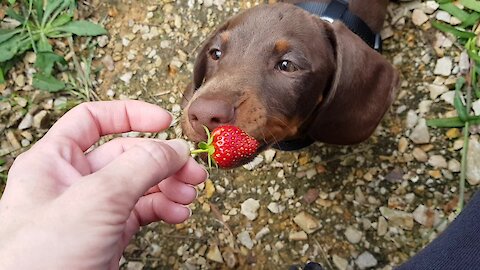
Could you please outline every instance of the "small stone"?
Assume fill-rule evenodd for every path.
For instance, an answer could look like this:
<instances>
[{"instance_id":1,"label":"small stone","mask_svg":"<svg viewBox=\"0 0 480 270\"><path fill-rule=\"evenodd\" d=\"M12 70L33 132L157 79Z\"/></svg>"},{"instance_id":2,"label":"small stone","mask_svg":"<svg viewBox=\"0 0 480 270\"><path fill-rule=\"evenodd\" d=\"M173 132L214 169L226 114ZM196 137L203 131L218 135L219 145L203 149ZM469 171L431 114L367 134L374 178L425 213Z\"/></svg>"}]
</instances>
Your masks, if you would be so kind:
<instances>
[{"instance_id":1,"label":"small stone","mask_svg":"<svg viewBox=\"0 0 480 270\"><path fill-rule=\"evenodd\" d=\"M414 128L418 121L418 115L413 110L409 110L407 113L406 123L406 127L409 129L410 129Z\"/></svg>"},{"instance_id":2,"label":"small stone","mask_svg":"<svg viewBox=\"0 0 480 270\"><path fill-rule=\"evenodd\" d=\"M427 86L427 87L430 92L430 97L433 101L434 100L441 95L449 90L445 85L441 85L431 84Z\"/></svg>"},{"instance_id":3,"label":"small stone","mask_svg":"<svg viewBox=\"0 0 480 270\"><path fill-rule=\"evenodd\" d=\"M120 75L120 80L121 80L126 84L128 85L133 76L133 72L128 72L126 73L121 76Z\"/></svg>"},{"instance_id":4,"label":"small stone","mask_svg":"<svg viewBox=\"0 0 480 270\"><path fill-rule=\"evenodd\" d=\"M36 59L36 54L33 52L27 52L25 56L25 61L26 61L31 64L35 63Z\"/></svg>"},{"instance_id":5,"label":"small stone","mask_svg":"<svg viewBox=\"0 0 480 270\"><path fill-rule=\"evenodd\" d=\"M321 228L321 224L320 223L316 218L309 214L305 212L302 212L295 216L294 221L298 226L308 234L310 234Z\"/></svg>"},{"instance_id":6,"label":"small stone","mask_svg":"<svg viewBox=\"0 0 480 270\"><path fill-rule=\"evenodd\" d=\"M413 217L411 213L403 212L405 211L394 210L387 207L380 207L380 211L383 216L388 220L391 225L398 226L402 228L407 230L411 230L413 228L414 222Z\"/></svg>"},{"instance_id":7,"label":"small stone","mask_svg":"<svg viewBox=\"0 0 480 270\"><path fill-rule=\"evenodd\" d=\"M427 14L432 14L439 8L439 4L435 1L426 1L425 4L424 8L424 12Z\"/></svg>"},{"instance_id":8,"label":"small stone","mask_svg":"<svg viewBox=\"0 0 480 270\"><path fill-rule=\"evenodd\" d=\"M426 120L422 118L418 122L417 126L412 130L412 132L409 137L415 144L424 144L429 142L430 140L430 136L427 125L426 124Z\"/></svg>"},{"instance_id":9,"label":"small stone","mask_svg":"<svg viewBox=\"0 0 480 270\"><path fill-rule=\"evenodd\" d=\"M257 212L260 207L259 201L252 198L249 198L241 204L241 214L242 214L247 217L248 220L254 220L257 218L258 214Z\"/></svg>"},{"instance_id":10,"label":"small stone","mask_svg":"<svg viewBox=\"0 0 480 270\"><path fill-rule=\"evenodd\" d=\"M453 106L454 103L455 91L449 91L447 92L443 94L442 94L440 98L447 103Z\"/></svg>"},{"instance_id":11,"label":"small stone","mask_svg":"<svg viewBox=\"0 0 480 270\"><path fill-rule=\"evenodd\" d=\"M213 180L207 179L205 182L205 193L206 191L205 197L208 199L212 197L216 190L214 185L212 181Z\"/></svg>"},{"instance_id":12,"label":"small stone","mask_svg":"<svg viewBox=\"0 0 480 270\"><path fill-rule=\"evenodd\" d=\"M367 251L366 251L359 255L355 261L356 265L361 269L365 269L369 268L374 267L376 266L378 262L376 258L370 253Z\"/></svg>"},{"instance_id":13,"label":"small stone","mask_svg":"<svg viewBox=\"0 0 480 270\"><path fill-rule=\"evenodd\" d=\"M249 233L247 231L243 231L237 235L237 240L248 249L252 249L254 245L254 244L251 238L250 237Z\"/></svg>"},{"instance_id":14,"label":"small stone","mask_svg":"<svg viewBox=\"0 0 480 270\"><path fill-rule=\"evenodd\" d=\"M267 207L272 213L277 214L283 212L285 210L285 206L281 205L279 205L279 204L275 202L271 202Z\"/></svg>"},{"instance_id":15,"label":"small stone","mask_svg":"<svg viewBox=\"0 0 480 270\"><path fill-rule=\"evenodd\" d=\"M17 76L14 80L16 86L21 87L25 86L25 76L22 74L21 74Z\"/></svg>"},{"instance_id":16,"label":"small stone","mask_svg":"<svg viewBox=\"0 0 480 270\"><path fill-rule=\"evenodd\" d=\"M461 139L457 140L456 140L453 145L453 150L457 150L455 151L462 149L463 147L464 141Z\"/></svg>"},{"instance_id":17,"label":"small stone","mask_svg":"<svg viewBox=\"0 0 480 270\"><path fill-rule=\"evenodd\" d=\"M356 244L360 242L363 236L363 233L353 227L349 226L346 230L344 234L348 241L353 244Z\"/></svg>"},{"instance_id":18,"label":"small stone","mask_svg":"<svg viewBox=\"0 0 480 270\"><path fill-rule=\"evenodd\" d=\"M270 233L270 229L267 227L263 227L255 236L255 238L257 241L260 240L269 233Z\"/></svg>"},{"instance_id":19,"label":"small stone","mask_svg":"<svg viewBox=\"0 0 480 270\"><path fill-rule=\"evenodd\" d=\"M339 270L347 270L348 268L348 261L345 259L335 254L332 256L332 260L334 264L337 268Z\"/></svg>"},{"instance_id":20,"label":"small stone","mask_svg":"<svg viewBox=\"0 0 480 270\"><path fill-rule=\"evenodd\" d=\"M98 46L102 48L104 48L107 44L108 46L109 39L107 35L102 35L97 38Z\"/></svg>"},{"instance_id":21,"label":"small stone","mask_svg":"<svg viewBox=\"0 0 480 270\"><path fill-rule=\"evenodd\" d=\"M412 13L412 21L416 26L420 26L424 24L424 23L428 21L428 16L420 9L415 9Z\"/></svg>"},{"instance_id":22,"label":"small stone","mask_svg":"<svg viewBox=\"0 0 480 270\"><path fill-rule=\"evenodd\" d=\"M457 128L452 128L450 129L446 132L446 135L449 140L450 139L455 139L461 136L461 131Z\"/></svg>"},{"instance_id":23,"label":"small stone","mask_svg":"<svg viewBox=\"0 0 480 270\"><path fill-rule=\"evenodd\" d=\"M269 149L264 152L265 160L266 163L271 163L273 161L276 154L276 151L273 149Z\"/></svg>"},{"instance_id":24,"label":"small stone","mask_svg":"<svg viewBox=\"0 0 480 270\"><path fill-rule=\"evenodd\" d=\"M114 61L111 55L107 54L102 58L102 62L105 67L106 67L108 71L112 71L116 68L115 67Z\"/></svg>"},{"instance_id":25,"label":"small stone","mask_svg":"<svg viewBox=\"0 0 480 270\"><path fill-rule=\"evenodd\" d=\"M263 163L264 159L263 155L259 155L254 158L255 159L242 167L248 170L253 170L259 166L259 165Z\"/></svg>"},{"instance_id":26,"label":"small stone","mask_svg":"<svg viewBox=\"0 0 480 270\"><path fill-rule=\"evenodd\" d=\"M408 142L406 138L402 137L401 137L398 144L398 151L401 153L405 153L406 149L407 151L408 146Z\"/></svg>"},{"instance_id":27,"label":"small stone","mask_svg":"<svg viewBox=\"0 0 480 270\"><path fill-rule=\"evenodd\" d=\"M20 143L17 139L15 135L12 131L13 130L8 130L5 134L6 137L8 142L9 142L13 149L16 150L21 148L21 144Z\"/></svg>"},{"instance_id":28,"label":"small stone","mask_svg":"<svg viewBox=\"0 0 480 270\"><path fill-rule=\"evenodd\" d=\"M429 112L430 110L430 108L433 102L432 100L423 100L419 103L418 108L419 112L421 116L422 116Z\"/></svg>"},{"instance_id":29,"label":"small stone","mask_svg":"<svg viewBox=\"0 0 480 270\"><path fill-rule=\"evenodd\" d=\"M39 112L33 117L33 122L32 124L34 128L39 129L47 128L47 114L48 114L46 110L43 110Z\"/></svg>"},{"instance_id":30,"label":"small stone","mask_svg":"<svg viewBox=\"0 0 480 270\"><path fill-rule=\"evenodd\" d=\"M455 159L452 159L448 161L448 169L452 172L456 172L454 173L460 172L461 168L461 163Z\"/></svg>"},{"instance_id":31,"label":"small stone","mask_svg":"<svg viewBox=\"0 0 480 270\"><path fill-rule=\"evenodd\" d=\"M435 225L440 221L438 212L432 210L423 205L419 205L414 211L412 214L415 221L422 225L426 227L431 228Z\"/></svg>"},{"instance_id":32,"label":"small stone","mask_svg":"<svg viewBox=\"0 0 480 270\"><path fill-rule=\"evenodd\" d=\"M448 166L446 161L444 157L439 155L434 155L429 158L427 163L431 166L437 168L447 168Z\"/></svg>"},{"instance_id":33,"label":"small stone","mask_svg":"<svg viewBox=\"0 0 480 270\"><path fill-rule=\"evenodd\" d=\"M422 162L426 162L428 161L428 157L427 153L420 148L417 147L416 149L415 147L412 153L412 154L417 161Z\"/></svg>"},{"instance_id":34,"label":"small stone","mask_svg":"<svg viewBox=\"0 0 480 270\"><path fill-rule=\"evenodd\" d=\"M470 62L468 54L466 51L462 51L459 58L459 68L461 73L466 75L470 68Z\"/></svg>"},{"instance_id":35,"label":"small stone","mask_svg":"<svg viewBox=\"0 0 480 270\"><path fill-rule=\"evenodd\" d=\"M437 12L435 18L440 21L447 22L445 23L450 23L451 17L451 16L448 12L441 10Z\"/></svg>"},{"instance_id":36,"label":"small stone","mask_svg":"<svg viewBox=\"0 0 480 270\"><path fill-rule=\"evenodd\" d=\"M472 185L476 185L480 184L480 144L477 139L470 139L469 144L467 156L467 164L466 177L468 182Z\"/></svg>"},{"instance_id":37,"label":"small stone","mask_svg":"<svg viewBox=\"0 0 480 270\"><path fill-rule=\"evenodd\" d=\"M476 101L472 103L472 108L474 111L475 115L478 115L476 116L480 115L480 99L476 100Z\"/></svg>"},{"instance_id":38,"label":"small stone","mask_svg":"<svg viewBox=\"0 0 480 270\"><path fill-rule=\"evenodd\" d=\"M218 247L218 245L211 245L209 249L206 256L207 259L220 263L224 263L222 255Z\"/></svg>"},{"instance_id":39,"label":"small stone","mask_svg":"<svg viewBox=\"0 0 480 270\"><path fill-rule=\"evenodd\" d=\"M227 266L228 267L232 269L236 266L237 262L236 258L234 253L229 250L223 252L223 259L224 259Z\"/></svg>"},{"instance_id":40,"label":"small stone","mask_svg":"<svg viewBox=\"0 0 480 270\"><path fill-rule=\"evenodd\" d=\"M434 70L434 74L436 75L449 76L451 73L453 64L452 63L452 59L449 57L443 57L439 59L438 59Z\"/></svg>"},{"instance_id":41,"label":"small stone","mask_svg":"<svg viewBox=\"0 0 480 270\"><path fill-rule=\"evenodd\" d=\"M33 123L33 116L29 113L28 112L20 123L18 127L19 130L24 130L29 128L32 127Z\"/></svg>"},{"instance_id":42,"label":"small stone","mask_svg":"<svg viewBox=\"0 0 480 270\"><path fill-rule=\"evenodd\" d=\"M289 240L294 241L301 241L308 240L308 235L303 231L299 231L297 232L290 232L289 236Z\"/></svg>"},{"instance_id":43,"label":"small stone","mask_svg":"<svg viewBox=\"0 0 480 270\"><path fill-rule=\"evenodd\" d=\"M142 270L144 267L145 266L144 263L140 262L131 261L127 263L126 268L128 270Z\"/></svg>"},{"instance_id":44,"label":"small stone","mask_svg":"<svg viewBox=\"0 0 480 270\"><path fill-rule=\"evenodd\" d=\"M319 194L319 190L315 188L310 188L305 194L303 197L303 201L308 204L310 204L312 203L318 198Z\"/></svg>"},{"instance_id":45,"label":"small stone","mask_svg":"<svg viewBox=\"0 0 480 270\"><path fill-rule=\"evenodd\" d=\"M381 216L378 218L377 233L380 237L381 236L385 235L387 233L388 229L388 224L386 220L383 216Z\"/></svg>"}]
</instances>

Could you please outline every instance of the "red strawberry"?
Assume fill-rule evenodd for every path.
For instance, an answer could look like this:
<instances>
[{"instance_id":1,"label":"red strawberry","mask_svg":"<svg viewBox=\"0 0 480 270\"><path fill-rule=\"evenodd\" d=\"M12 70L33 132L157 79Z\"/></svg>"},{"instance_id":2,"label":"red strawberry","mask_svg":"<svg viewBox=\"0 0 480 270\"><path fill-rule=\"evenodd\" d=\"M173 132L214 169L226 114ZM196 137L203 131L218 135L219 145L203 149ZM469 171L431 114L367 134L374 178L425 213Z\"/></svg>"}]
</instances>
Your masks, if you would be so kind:
<instances>
[{"instance_id":1,"label":"red strawberry","mask_svg":"<svg viewBox=\"0 0 480 270\"><path fill-rule=\"evenodd\" d=\"M193 154L208 153L209 166L212 158L220 168L233 168L241 165L253 158L257 151L259 146L259 142L236 126L227 125L225 126L220 126L214 129L211 135L206 127L207 134L208 138L207 142L200 142L198 145L199 149L192 151Z\"/></svg>"}]
</instances>

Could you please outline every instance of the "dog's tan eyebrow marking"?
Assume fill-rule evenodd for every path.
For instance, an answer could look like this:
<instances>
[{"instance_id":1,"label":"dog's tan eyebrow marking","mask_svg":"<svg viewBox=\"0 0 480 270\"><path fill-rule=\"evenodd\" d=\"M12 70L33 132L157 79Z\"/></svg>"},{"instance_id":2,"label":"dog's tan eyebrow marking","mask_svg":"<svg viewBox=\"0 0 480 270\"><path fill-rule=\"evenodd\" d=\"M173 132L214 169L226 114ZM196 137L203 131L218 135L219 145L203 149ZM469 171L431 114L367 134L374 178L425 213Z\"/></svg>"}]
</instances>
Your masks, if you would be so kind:
<instances>
[{"instance_id":1,"label":"dog's tan eyebrow marking","mask_svg":"<svg viewBox=\"0 0 480 270\"><path fill-rule=\"evenodd\" d=\"M282 54L288 52L289 48L290 50L290 45L288 41L283 39L281 39L276 41L274 49L276 53Z\"/></svg>"},{"instance_id":2,"label":"dog's tan eyebrow marking","mask_svg":"<svg viewBox=\"0 0 480 270\"><path fill-rule=\"evenodd\" d=\"M221 42L224 44L228 42L230 38L230 32L228 31L224 31L226 32L222 32L220 35Z\"/></svg>"}]
</instances>

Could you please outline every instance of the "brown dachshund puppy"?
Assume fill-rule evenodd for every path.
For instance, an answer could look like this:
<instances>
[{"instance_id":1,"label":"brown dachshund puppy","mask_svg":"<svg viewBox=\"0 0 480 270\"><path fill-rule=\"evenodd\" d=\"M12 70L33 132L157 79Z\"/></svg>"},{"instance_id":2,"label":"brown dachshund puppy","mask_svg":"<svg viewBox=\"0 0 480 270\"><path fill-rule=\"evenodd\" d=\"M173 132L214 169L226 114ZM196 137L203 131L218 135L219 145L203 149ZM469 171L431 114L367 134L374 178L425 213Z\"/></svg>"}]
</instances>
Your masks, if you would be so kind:
<instances>
[{"instance_id":1,"label":"brown dachshund puppy","mask_svg":"<svg viewBox=\"0 0 480 270\"><path fill-rule=\"evenodd\" d=\"M185 134L190 140L198 141L206 139L203 124L211 130L220 125L230 124L238 126L263 144L263 148L278 145L285 141L306 139L341 145L358 143L368 138L376 128L394 99L395 89L398 83L398 74L382 55L370 47L340 21L328 22L293 4L302 1L288 1L291 2L257 6L235 16L219 27L203 45L194 66L193 82L184 94L182 127ZM388 0L350 0L349 11L360 18L375 32L379 32L383 24Z\"/></svg>"}]
</instances>

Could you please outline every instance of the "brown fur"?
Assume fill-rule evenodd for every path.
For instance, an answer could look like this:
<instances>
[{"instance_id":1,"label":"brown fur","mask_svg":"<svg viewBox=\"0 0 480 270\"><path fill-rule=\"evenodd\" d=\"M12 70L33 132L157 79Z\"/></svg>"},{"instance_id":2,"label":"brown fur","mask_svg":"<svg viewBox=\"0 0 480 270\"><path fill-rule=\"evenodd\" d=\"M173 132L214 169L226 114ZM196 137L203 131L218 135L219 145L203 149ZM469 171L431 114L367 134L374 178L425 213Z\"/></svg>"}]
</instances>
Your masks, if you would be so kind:
<instances>
[{"instance_id":1,"label":"brown fur","mask_svg":"<svg viewBox=\"0 0 480 270\"><path fill-rule=\"evenodd\" d=\"M378 53L372 49L340 22L331 24L299 8L287 3L257 6L233 17L217 29L201 48L195 63L192 86L185 92L185 98L182 103L184 110L181 124L185 134L192 140L198 141L205 138L202 125L206 125L210 128L223 124L235 124L268 146L276 142L308 136L322 142L338 144L354 144L364 140L370 136L393 101L395 89L398 83L398 75L392 66ZM385 16L387 0L351 0L350 10L361 18L375 31L380 31ZM299 68L294 72L285 72L274 68L282 60L289 60ZM221 50L221 58L217 60L211 58L212 50ZM195 120L197 114L204 118Z\"/></svg>"}]
</instances>

